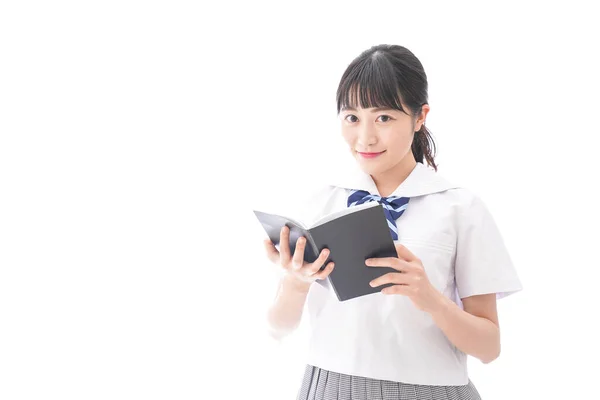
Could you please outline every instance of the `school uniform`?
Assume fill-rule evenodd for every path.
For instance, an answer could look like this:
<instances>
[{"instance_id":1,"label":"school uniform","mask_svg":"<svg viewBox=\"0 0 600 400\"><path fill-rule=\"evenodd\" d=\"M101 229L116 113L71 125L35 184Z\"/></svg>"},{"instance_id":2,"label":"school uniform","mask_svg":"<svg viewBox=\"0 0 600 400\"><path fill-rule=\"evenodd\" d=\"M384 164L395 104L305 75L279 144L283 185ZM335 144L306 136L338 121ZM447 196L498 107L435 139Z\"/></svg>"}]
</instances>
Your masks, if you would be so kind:
<instances>
[{"instance_id":1,"label":"school uniform","mask_svg":"<svg viewBox=\"0 0 600 400\"><path fill-rule=\"evenodd\" d=\"M338 301L329 285L312 284L307 299L306 308L312 330L306 368L297 400L342 400L346 399L385 400L409 399L414 400L479 399L479 394L467 375L467 355L455 347L427 313L416 308L408 297L400 295L371 294L342 302ZM388 198L408 198L408 202L395 222L398 242L404 245L421 260L429 280L435 288L462 307L461 299L473 295L494 293L501 298L521 290L521 284L493 217L477 195L448 181L428 166L418 162L413 171ZM348 200L357 191L374 195L375 201L380 194L371 177L357 167L314 193L306 202L303 219L310 223L323 216L350 206Z\"/></svg>"}]
</instances>

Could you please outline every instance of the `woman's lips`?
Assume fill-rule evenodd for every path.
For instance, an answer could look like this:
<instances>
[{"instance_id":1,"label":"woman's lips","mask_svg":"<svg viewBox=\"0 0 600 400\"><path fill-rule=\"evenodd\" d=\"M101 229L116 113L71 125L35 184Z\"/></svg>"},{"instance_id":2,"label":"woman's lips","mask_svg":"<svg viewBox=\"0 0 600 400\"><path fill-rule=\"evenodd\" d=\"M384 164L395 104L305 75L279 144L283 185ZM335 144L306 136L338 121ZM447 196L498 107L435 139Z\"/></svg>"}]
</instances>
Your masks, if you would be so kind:
<instances>
[{"instance_id":1,"label":"woman's lips","mask_svg":"<svg viewBox=\"0 0 600 400\"><path fill-rule=\"evenodd\" d=\"M386 151L383 151L381 152L374 153L370 152L357 152L361 157L369 159L374 158L380 155Z\"/></svg>"}]
</instances>

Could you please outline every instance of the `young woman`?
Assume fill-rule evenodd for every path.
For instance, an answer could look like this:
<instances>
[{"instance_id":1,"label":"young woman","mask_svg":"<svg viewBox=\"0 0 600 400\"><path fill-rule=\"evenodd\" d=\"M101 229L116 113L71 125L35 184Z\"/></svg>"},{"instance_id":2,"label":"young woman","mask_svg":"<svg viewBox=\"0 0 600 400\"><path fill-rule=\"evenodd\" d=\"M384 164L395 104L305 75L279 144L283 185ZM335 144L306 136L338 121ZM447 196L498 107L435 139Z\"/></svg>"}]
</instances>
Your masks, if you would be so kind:
<instances>
[{"instance_id":1,"label":"young woman","mask_svg":"<svg viewBox=\"0 0 600 400\"><path fill-rule=\"evenodd\" d=\"M269 311L269 323L275 336L282 337L297 328L306 304L312 331L306 370L298 395L298 400L391 399L436 400L480 399L479 394L467 374L467 354L489 364L500 354L500 336L496 299L521 290L521 285L497 226L485 205L477 195L446 180L438 174L434 158L435 146L424 122L429 111L426 74L419 60L406 48L395 45L379 45L364 51L348 67L341 79L337 93L337 107L343 137L356 161L357 169L343 173L330 185L318 191L306 202L306 210L315 220L321 216L368 201L383 203L398 257L365 260L365 266L373 268L388 266L396 270L372 281L374 287L392 283L380 292L341 302L331 295L329 286L313 284L314 280L327 278L335 266L335 253L324 270L320 270L329 254L326 248L313 264L303 261L306 239L299 238L294 254L290 253L288 229L282 229L279 252L270 240L264 241L268 257L285 271L275 300Z\"/></svg>"}]
</instances>

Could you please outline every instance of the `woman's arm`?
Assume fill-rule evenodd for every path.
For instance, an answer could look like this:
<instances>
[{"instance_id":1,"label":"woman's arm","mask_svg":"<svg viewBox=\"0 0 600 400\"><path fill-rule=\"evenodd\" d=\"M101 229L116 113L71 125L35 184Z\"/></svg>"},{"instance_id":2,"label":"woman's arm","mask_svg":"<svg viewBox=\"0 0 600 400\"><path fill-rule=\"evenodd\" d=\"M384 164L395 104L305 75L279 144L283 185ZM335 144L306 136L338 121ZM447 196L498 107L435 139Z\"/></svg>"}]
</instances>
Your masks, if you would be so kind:
<instances>
[{"instance_id":1,"label":"woman's arm","mask_svg":"<svg viewBox=\"0 0 600 400\"><path fill-rule=\"evenodd\" d=\"M296 280L290 276L286 275L280 280L278 291L275 300L268 312L268 320L271 336L278 340L292 332L298 327L301 319L308 292L310 287L310 283L302 282Z\"/></svg>"},{"instance_id":2,"label":"woman's arm","mask_svg":"<svg viewBox=\"0 0 600 400\"><path fill-rule=\"evenodd\" d=\"M285 226L281 229L280 242L280 248L279 252L269 238L264 243L268 258L274 263L282 267L285 272L280 281L275 301L268 311L268 322L271 334L274 338L279 339L292 332L299 325L310 286L316 279L326 279L334 267L334 263L330 261L322 271L321 269L329 255L329 249L323 249L316 260L311 263L304 262L304 255L307 239L301 236L297 241L294 253L292 256L289 244L289 228Z\"/></svg>"},{"instance_id":3,"label":"woman's arm","mask_svg":"<svg viewBox=\"0 0 600 400\"><path fill-rule=\"evenodd\" d=\"M500 353L500 334L496 303L496 294L486 294L467 297L462 300L464 310L440 292L436 304L428 311L435 322L455 346L462 351L479 359L486 364L496 359Z\"/></svg>"},{"instance_id":4,"label":"woman's arm","mask_svg":"<svg viewBox=\"0 0 600 400\"><path fill-rule=\"evenodd\" d=\"M404 246L398 243L395 247L399 257L377 258L366 260L366 265L373 267L380 267L389 266L396 269L399 273L388 273L372 281L371 286L375 287L392 282L393 286L382 289L382 293L394 295L404 295L409 297L417 308L430 314L435 322L455 346L463 352L478 358L485 363L489 363L498 357L500 352L500 336L496 305L496 293L471 296L462 299L464 310L443 294L433 287L427 276L421 260L417 257Z\"/></svg>"}]
</instances>

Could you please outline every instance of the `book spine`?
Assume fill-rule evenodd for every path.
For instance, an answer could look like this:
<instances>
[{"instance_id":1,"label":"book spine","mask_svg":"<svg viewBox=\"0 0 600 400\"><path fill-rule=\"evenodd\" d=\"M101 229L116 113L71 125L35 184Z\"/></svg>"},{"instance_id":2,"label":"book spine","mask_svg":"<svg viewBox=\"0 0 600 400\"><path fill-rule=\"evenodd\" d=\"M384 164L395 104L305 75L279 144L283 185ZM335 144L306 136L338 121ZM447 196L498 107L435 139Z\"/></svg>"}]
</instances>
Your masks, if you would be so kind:
<instances>
[{"instance_id":1,"label":"book spine","mask_svg":"<svg viewBox=\"0 0 600 400\"><path fill-rule=\"evenodd\" d=\"M310 231L311 230L306 230L306 235L307 241L311 247L312 251L312 255L314 255L314 257L310 257L309 259L305 259L305 261L313 263L318 257L320 253L320 252L316 243Z\"/></svg>"},{"instance_id":2,"label":"book spine","mask_svg":"<svg viewBox=\"0 0 600 400\"><path fill-rule=\"evenodd\" d=\"M311 235L310 231L307 231L307 240L313 250L313 254L316 256L311 260L305 260L309 262L313 262L319 257L320 251L313 236ZM317 279L315 282L320 285L327 290L333 290L339 301L339 295L336 288L333 285L330 278L328 277L324 279ZM325 261L323 265L321 266L320 271L324 270L330 260L329 256Z\"/></svg>"},{"instance_id":3,"label":"book spine","mask_svg":"<svg viewBox=\"0 0 600 400\"><path fill-rule=\"evenodd\" d=\"M338 290L333 283L329 276L324 279L319 279L315 282L328 290L332 290L337 299L341 300ZM309 262L313 262L319 257L320 251L314 238L311 234L309 230L308 230L306 235L308 242L313 250L313 254L315 255L314 259L310 260L305 260ZM325 261L320 269L320 271L324 270L330 261L329 256Z\"/></svg>"}]
</instances>

